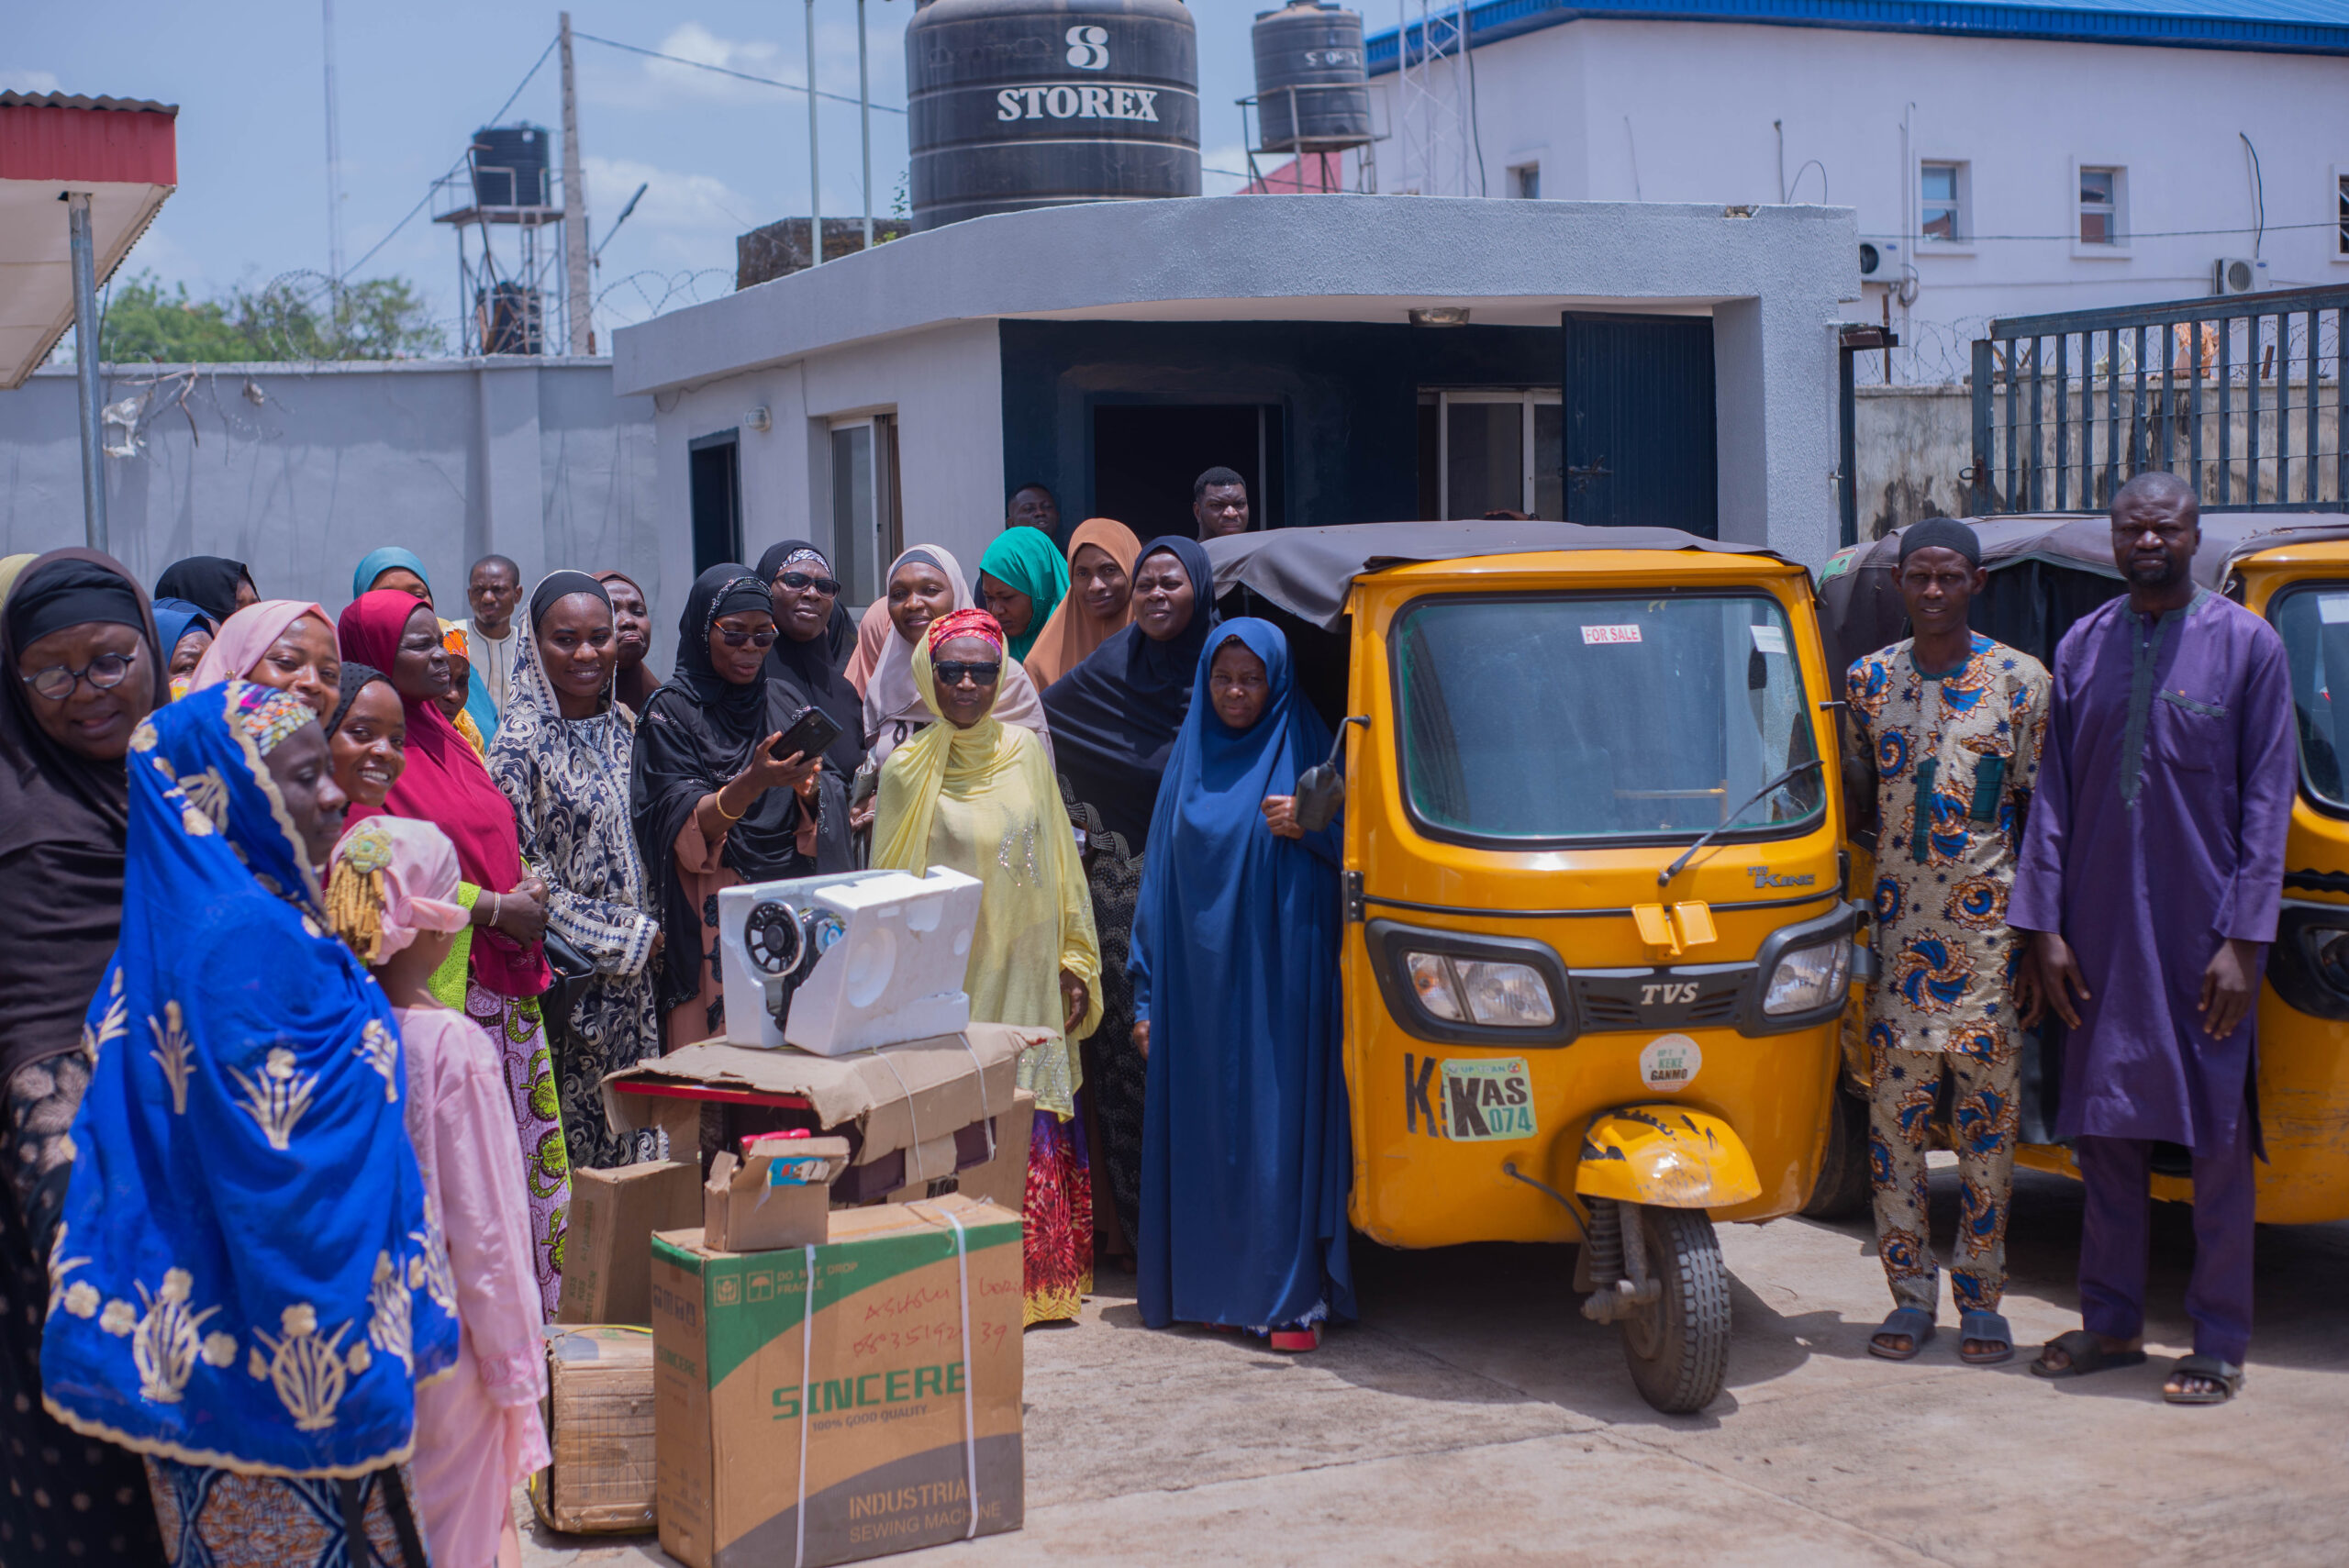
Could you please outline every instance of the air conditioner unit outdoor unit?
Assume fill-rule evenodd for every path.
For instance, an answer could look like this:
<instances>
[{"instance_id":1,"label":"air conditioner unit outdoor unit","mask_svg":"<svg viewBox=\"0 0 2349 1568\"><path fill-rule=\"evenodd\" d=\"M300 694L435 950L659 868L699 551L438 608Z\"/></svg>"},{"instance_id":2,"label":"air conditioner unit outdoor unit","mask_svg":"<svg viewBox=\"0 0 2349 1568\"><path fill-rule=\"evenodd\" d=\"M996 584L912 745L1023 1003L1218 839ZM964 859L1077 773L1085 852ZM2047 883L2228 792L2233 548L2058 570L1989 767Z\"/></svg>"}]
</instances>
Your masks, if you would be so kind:
<instances>
[{"instance_id":1,"label":"air conditioner unit outdoor unit","mask_svg":"<svg viewBox=\"0 0 2349 1568\"><path fill-rule=\"evenodd\" d=\"M1877 246L1872 243L1864 241L1859 246L1859 270L1862 277L1872 277L1876 275L1882 268L1882 257Z\"/></svg>"},{"instance_id":2,"label":"air conditioner unit outdoor unit","mask_svg":"<svg viewBox=\"0 0 2349 1568\"><path fill-rule=\"evenodd\" d=\"M2214 262L2211 293L2215 295L2238 295L2265 291L2268 286L2268 264L2263 260L2237 257L2221 257Z\"/></svg>"}]
</instances>

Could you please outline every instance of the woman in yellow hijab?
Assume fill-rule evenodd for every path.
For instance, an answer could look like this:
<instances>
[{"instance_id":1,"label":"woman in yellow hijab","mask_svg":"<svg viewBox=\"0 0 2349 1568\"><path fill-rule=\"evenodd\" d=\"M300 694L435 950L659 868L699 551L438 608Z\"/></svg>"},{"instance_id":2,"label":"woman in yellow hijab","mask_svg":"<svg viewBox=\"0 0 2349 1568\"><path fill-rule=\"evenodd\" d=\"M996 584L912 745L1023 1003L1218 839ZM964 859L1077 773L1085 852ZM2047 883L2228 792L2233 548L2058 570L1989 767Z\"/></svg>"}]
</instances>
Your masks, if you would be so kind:
<instances>
[{"instance_id":1,"label":"woman in yellow hijab","mask_svg":"<svg viewBox=\"0 0 2349 1568\"><path fill-rule=\"evenodd\" d=\"M1074 1318L1092 1281L1090 1173L1074 1101L1080 1079L1076 1044L1098 1025L1102 1011L1098 949L1086 883L1071 826L1040 740L1031 730L1000 722L992 713L1007 655L1002 628L985 611L961 609L933 621L913 651L914 684L925 705L940 717L893 751L880 776L873 864L918 874L941 864L980 879L985 887L964 981L974 1019L1055 1030L1057 1036L1022 1054L1018 1083L1037 1095L1026 1195L1025 1323Z\"/></svg>"}]
</instances>

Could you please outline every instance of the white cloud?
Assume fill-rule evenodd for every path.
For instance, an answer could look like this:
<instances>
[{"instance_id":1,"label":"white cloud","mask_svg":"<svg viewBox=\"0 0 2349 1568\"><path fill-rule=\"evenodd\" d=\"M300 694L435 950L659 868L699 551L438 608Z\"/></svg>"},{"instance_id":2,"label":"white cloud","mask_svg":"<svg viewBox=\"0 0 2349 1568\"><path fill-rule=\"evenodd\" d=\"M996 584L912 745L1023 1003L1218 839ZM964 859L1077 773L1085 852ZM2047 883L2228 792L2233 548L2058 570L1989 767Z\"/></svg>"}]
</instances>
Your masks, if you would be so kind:
<instances>
[{"instance_id":1,"label":"white cloud","mask_svg":"<svg viewBox=\"0 0 2349 1568\"><path fill-rule=\"evenodd\" d=\"M704 240L714 234L729 238L758 226L757 205L712 175L671 171L633 160L604 158L590 153L583 160L591 218L600 238L640 183L649 186L622 233L638 241L651 234Z\"/></svg>"},{"instance_id":2,"label":"white cloud","mask_svg":"<svg viewBox=\"0 0 2349 1568\"><path fill-rule=\"evenodd\" d=\"M61 89L61 80L55 73L41 70L0 68L0 91L12 91L36 95L59 93Z\"/></svg>"},{"instance_id":3,"label":"white cloud","mask_svg":"<svg viewBox=\"0 0 2349 1568\"><path fill-rule=\"evenodd\" d=\"M589 96L594 101L629 108L730 104L805 106L797 92L780 92L774 82L795 86L805 80L803 43L795 33L788 46L769 39L733 39L718 36L699 21L676 26L652 48L674 60L650 59L598 50L590 54ZM874 96L884 102L900 101L903 15L891 6L868 5L868 47ZM857 34L854 21L827 17L818 18L817 39L818 85L826 91L853 98L857 90ZM696 67L708 66L763 79L749 82ZM623 63L616 72L595 68L597 60Z\"/></svg>"}]
</instances>

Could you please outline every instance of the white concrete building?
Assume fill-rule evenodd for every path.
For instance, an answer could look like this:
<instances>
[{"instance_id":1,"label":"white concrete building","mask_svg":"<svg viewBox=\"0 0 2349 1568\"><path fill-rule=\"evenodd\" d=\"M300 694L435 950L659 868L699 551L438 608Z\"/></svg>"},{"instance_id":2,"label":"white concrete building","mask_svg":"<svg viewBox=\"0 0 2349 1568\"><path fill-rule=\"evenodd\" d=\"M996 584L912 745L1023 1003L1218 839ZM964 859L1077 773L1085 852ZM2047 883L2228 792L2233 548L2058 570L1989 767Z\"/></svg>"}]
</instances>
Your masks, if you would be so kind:
<instances>
[{"instance_id":1,"label":"white concrete building","mask_svg":"<svg viewBox=\"0 0 2349 1568\"><path fill-rule=\"evenodd\" d=\"M1847 209L1547 202L1520 204L1307 195L1082 205L996 215L934 229L618 331L615 390L653 404L659 467L657 617L668 626L697 567L756 557L785 537L824 544L860 606L900 547L931 541L955 552L968 574L1003 524L1007 490L1034 481L1056 492L1065 530L1088 515L1116 516L1141 535L1191 531L1191 481L1208 466L1232 466L1250 480L1257 528L1468 516L1503 507L1586 522L1663 522L1818 562L1836 547L1835 313L1859 292Z\"/></svg>"},{"instance_id":2,"label":"white concrete building","mask_svg":"<svg viewBox=\"0 0 2349 1568\"><path fill-rule=\"evenodd\" d=\"M1988 317L2203 296L2222 257L2260 262L2243 281L2265 287L2349 284L2349 5L2340 0L2110 0L2076 8L1927 0L1486 0L1465 7L1473 51L1448 53L1446 22L1431 23L1438 57L1422 66L1419 10L1410 8L1412 67L1398 74L1394 28L1369 39L1380 190L1579 201L1831 203L1857 209L1865 294L1850 318L1890 321L1901 338L1896 382L1955 381L1967 372L1967 346ZM1373 28L1396 16L1364 6Z\"/></svg>"}]
</instances>

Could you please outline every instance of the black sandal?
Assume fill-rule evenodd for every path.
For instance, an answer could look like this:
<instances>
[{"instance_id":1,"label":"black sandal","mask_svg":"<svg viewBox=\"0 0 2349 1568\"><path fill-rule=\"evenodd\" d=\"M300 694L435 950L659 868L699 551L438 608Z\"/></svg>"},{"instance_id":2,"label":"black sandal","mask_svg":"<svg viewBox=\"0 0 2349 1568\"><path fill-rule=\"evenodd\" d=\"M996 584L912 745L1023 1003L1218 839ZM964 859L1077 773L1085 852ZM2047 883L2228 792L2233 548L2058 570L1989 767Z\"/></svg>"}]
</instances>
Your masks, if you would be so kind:
<instances>
[{"instance_id":1,"label":"black sandal","mask_svg":"<svg viewBox=\"0 0 2349 1568\"><path fill-rule=\"evenodd\" d=\"M1891 1311L1867 1341L1870 1354L1887 1360L1905 1361L1915 1359L1935 1336L1937 1330L1932 1314L1918 1308L1902 1307ZM1907 1337L1910 1345L1905 1351L1885 1343L1887 1336Z\"/></svg>"},{"instance_id":2,"label":"black sandal","mask_svg":"<svg viewBox=\"0 0 2349 1568\"><path fill-rule=\"evenodd\" d=\"M2243 1366L2197 1353L2181 1358L2171 1370L2170 1378L2186 1377L2197 1378L2220 1385L2216 1390L2173 1391L2165 1385L2163 1391L2164 1401L2175 1405L2198 1406L2220 1405L2230 1401L2241 1389L2245 1379Z\"/></svg>"},{"instance_id":3,"label":"black sandal","mask_svg":"<svg viewBox=\"0 0 2349 1568\"><path fill-rule=\"evenodd\" d=\"M1968 1364L1987 1366L2006 1363L2014 1354L2011 1329L2001 1314L1985 1310L1969 1310L1961 1314L1960 1340L1960 1359ZM1969 1352L1965 1348L1965 1340L1991 1345L1996 1349L1979 1352Z\"/></svg>"},{"instance_id":4,"label":"black sandal","mask_svg":"<svg viewBox=\"0 0 2349 1568\"><path fill-rule=\"evenodd\" d=\"M2083 1329L2068 1331L2047 1342L2039 1357L2031 1364L2031 1371L2039 1377L2054 1379L2082 1376L2104 1371L2142 1364L2148 1359L2143 1349L2121 1351L2107 1350L2098 1336ZM2046 1359L2048 1351L2061 1351L2068 1360L2062 1367L2051 1365Z\"/></svg>"}]
</instances>

